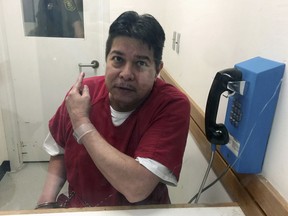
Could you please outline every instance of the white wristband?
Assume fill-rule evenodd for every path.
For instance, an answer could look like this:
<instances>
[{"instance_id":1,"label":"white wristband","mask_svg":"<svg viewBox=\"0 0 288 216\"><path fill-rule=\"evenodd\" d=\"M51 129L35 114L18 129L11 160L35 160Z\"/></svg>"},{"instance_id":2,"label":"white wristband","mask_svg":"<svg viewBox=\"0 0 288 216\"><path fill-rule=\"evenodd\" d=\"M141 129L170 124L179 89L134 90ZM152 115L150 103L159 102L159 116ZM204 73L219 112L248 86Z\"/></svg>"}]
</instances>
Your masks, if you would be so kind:
<instances>
[{"instance_id":1,"label":"white wristband","mask_svg":"<svg viewBox=\"0 0 288 216\"><path fill-rule=\"evenodd\" d=\"M96 130L94 126L92 125L94 124L88 123L84 123L74 130L73 135L76 140L79 143L77 144L82 144L80 140L87 134L91 132Z\"/></svg>"}]
</instances>

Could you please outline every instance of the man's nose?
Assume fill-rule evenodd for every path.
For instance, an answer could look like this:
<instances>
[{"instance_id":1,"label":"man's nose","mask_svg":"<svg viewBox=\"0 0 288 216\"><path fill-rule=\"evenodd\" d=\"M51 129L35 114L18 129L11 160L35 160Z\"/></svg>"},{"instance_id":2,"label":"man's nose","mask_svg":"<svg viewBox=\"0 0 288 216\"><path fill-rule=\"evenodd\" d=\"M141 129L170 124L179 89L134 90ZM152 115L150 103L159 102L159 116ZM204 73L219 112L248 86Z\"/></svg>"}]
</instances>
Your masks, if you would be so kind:
<instances>
[{"instance_id":1,"label":"man's nose","mask_svg":"<svg viewBox=\"0 0 288 216\"><path fill-rule=\"evenodd\" d=\"M126 63L123 67L120 73L120 77L124 79L125 80L132 80L134 79L133 64L129 63Z\"/></svg>"}]
</instances>

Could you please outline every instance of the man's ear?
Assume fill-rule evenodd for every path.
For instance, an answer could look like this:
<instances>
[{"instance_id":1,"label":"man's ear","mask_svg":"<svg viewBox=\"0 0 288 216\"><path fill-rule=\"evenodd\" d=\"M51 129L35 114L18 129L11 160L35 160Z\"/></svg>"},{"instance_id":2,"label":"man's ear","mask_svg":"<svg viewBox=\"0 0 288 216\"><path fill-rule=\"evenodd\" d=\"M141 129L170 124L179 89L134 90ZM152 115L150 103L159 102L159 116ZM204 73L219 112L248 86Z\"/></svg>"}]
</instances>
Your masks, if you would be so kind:
<instances>
[{"instance_id":1,"label":"man's ear","mask_svg":"<svg viewBox=\"0 0 288 216\"><path fill-rule=\"evenodd\" d=\"M155 77L157 77L162 69L164 64L163 64L162 60L161 62L157 68L156 69L156 73Z\"/></svg>"}]
</instances>

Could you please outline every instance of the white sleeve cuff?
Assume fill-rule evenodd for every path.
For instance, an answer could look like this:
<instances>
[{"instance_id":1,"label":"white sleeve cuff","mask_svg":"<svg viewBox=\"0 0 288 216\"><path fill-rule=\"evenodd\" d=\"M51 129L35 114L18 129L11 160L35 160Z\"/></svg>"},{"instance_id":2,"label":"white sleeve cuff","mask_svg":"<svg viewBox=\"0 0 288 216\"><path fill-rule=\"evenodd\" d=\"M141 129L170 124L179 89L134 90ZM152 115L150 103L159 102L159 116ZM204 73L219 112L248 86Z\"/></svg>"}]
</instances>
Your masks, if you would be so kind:
<instances>
[{"instance_id":1,"label":"white sleeve cuff","mask_svg":"<svg viewBox=\"0 0 288 216\"><path fill-rule=\"evenodd\" d=\"M150 171L156 175L160 178L161 178L162 182L168 185L175 186L177 186L177 180L175 176L172 171L170 171L167 167L156 161L148 158L144 158L138 157L135 159L142 165Z\"/></svg>"},{"instance_id":2,"label":"white sleeve cuff","mask_svg":"<svg viewBox=\"0 0 288 216\"><path fill-rule=\"evenodd\" d=\"M54 156L62 154L64 154L64 149L62 147L58 145L52 136L50 132L49 132L43 144L43 148L50 156Z\"/></svg>"}]
</instances>

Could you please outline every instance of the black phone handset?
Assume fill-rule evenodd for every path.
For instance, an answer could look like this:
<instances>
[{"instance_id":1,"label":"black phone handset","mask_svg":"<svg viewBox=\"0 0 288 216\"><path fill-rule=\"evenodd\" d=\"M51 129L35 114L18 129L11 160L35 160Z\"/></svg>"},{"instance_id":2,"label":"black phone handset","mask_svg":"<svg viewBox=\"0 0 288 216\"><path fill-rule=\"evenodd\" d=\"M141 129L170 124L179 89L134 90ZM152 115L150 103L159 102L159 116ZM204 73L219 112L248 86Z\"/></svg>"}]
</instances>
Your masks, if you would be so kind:
<instances>
[{"instance_id":1,"label":"black phone handset","mask_svg":"<svg viewBox=\"0 0 288 216\"><path fill-rule=\"evenodd\" d=\"M198 192L197 195L192 198L189 202L190 204L195 198L195 203L197 203L203 190L212 165L213 160L216 149L216 145L223 145L229 143L229 134L227 129L224 124L217 124L216 121L220 99L221 94L226 91L230 94L239 90L239 83L233 83L238 82L242 80L242 73L236 69L232 68L230 69L222 70L216 74L211 87L209 93L206 105L205 118L205 129L206 137L211 144L211 157L204 177Z\"/></svg>"},{"instance_id":2,"label":"black phone handset","mask_svg":"<svg viewBox=\"0 0 288 216\"><path fill-rule=\"evenodd\" d=\"M209 93L206 105L205 118L205 129L206 137L210 143L218 145L223 145L229 143L229 134L224 124L217 124L216 121L220 99L223 92L228 91L229 93L233 93L228 88L228 83L231 82L242 81L242 73L238 70L234 68L230 69L226 69L221 71L216 74Z\"/></svg>"}]
</instances>

